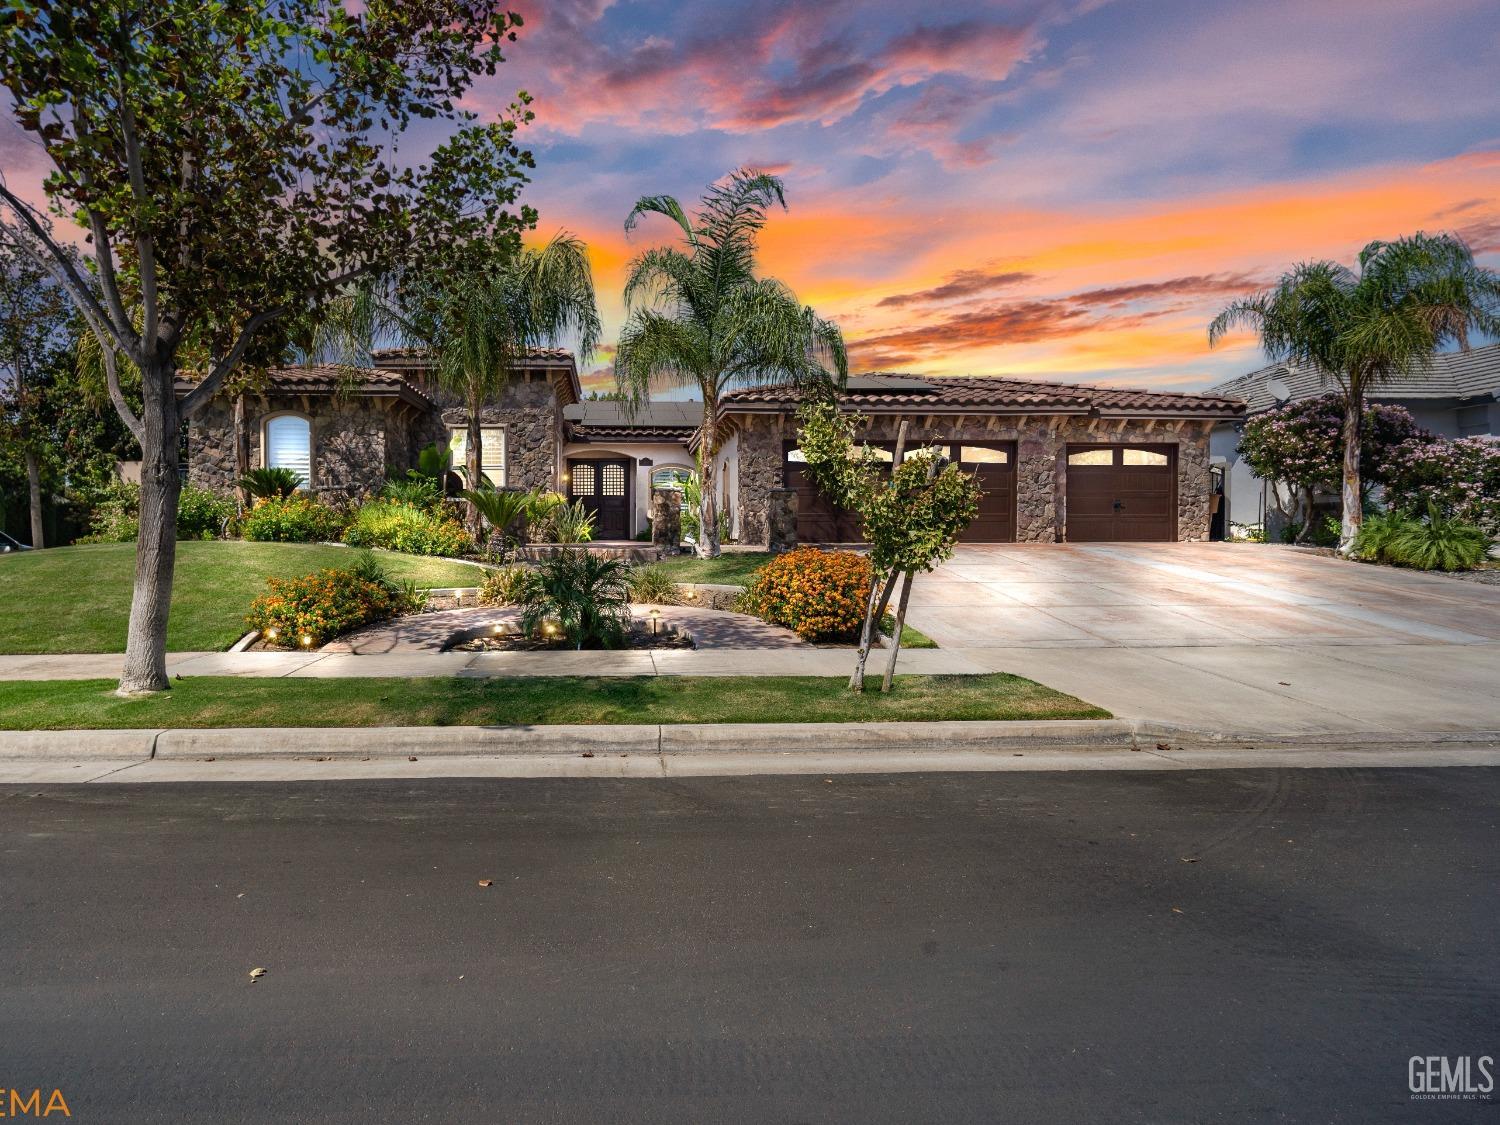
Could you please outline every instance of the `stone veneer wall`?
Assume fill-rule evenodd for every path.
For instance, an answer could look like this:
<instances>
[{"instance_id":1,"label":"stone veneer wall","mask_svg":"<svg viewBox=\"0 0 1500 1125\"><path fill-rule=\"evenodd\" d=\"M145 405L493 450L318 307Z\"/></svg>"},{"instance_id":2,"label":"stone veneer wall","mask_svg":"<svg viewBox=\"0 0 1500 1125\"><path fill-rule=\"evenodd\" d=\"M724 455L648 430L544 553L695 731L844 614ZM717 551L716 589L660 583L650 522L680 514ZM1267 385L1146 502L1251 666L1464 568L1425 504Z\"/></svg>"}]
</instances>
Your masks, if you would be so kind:
<instances>
[{"instance_id":1,"label":"stone veneer wall","mask_svg":"<svg viewBox=\"0 0 1500 1125\"><path fill-rule=\"evenodd\" d=\"M415 462L411 438L413 412L389 399L359 397L299 396L252 396L247 399L251 467L262 465L261 454L265 418L273 414L292 412L310 417L312 429L312 490L325 500L336 502L355 500L381 488L389 467L403 468ZM189 479L193 484L223 492L233 489L235 480L232 399L221 397L213 400L190 421L188 441Z\"/></svg>"},{"instance_id":2,"label":"stone veneer wall","mask_svg":"<svg viewBox=\"0 0 1500 1125\"><path fill-rule=\"evenodd\" d=\"M998 416L933 417L929 428L922 416L913 416L908 439L910 443L932 438L981 441L1016 441L1018 449L1016 535L1019 542L1055 542L1064 538L1066 491L1066 446L1070 443L1110 443L1175 444L1178 448L1178 540L1199 541L1208 538L1210 517L1209 445L1210 421L1135 421L1093 420L1069 416L1006 417ZM739 467L742 542L766 545L768 541L767 504L771 490L782 488L783 443L795 436L795 421L787 416L743 414L740 418ZM869 440L894 440L899 419L889 416L874 416L865 435Z\"/></svg>"},{"instance_id":3,"label":"stone veneer wall","mask_svg":"<svg viewBox=\"0 0 1500 1125\"><path fill-rule=\"evenodd\" d=\"M551 385L543 373L528 373L513 380L500 395L484 406L481 412L481 423L488 426L503 425L506 430L507 464L507 486L524 489L536 488L557 489L562 417L561 406ZM468 412L460 396L442 388L424 385L423 391L438 404L439 411L425 416L414 435L414 453L432 442L447 445L450 428L467 425Z\"/></svg>"}]
</instances>

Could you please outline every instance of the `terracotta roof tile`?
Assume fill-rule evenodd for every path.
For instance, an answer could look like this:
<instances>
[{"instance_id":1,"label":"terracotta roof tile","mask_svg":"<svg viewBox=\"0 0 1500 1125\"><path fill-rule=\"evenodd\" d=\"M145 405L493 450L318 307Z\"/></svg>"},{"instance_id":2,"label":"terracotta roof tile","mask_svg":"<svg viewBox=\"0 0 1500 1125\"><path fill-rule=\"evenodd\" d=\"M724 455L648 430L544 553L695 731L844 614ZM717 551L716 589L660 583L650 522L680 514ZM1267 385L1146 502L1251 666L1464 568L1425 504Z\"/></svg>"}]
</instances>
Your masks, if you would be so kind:
<instances>
[{"instance_id":1,"label":"terracotta roof tile","mask_svg":"<svg viewBox=\"0 0 1500 1125\"><path fill-rule=\"evenodd\" d=\"M391 347L372 350L371 355L377 364L383 359L419 359L427 357L427 349L419 347ZM560 348L530 347L525 350L525 358L565 361L573 361L573 355L568 349Z\"/></svg>"},{"instance_id":2,"label":"terracotta roof tile","mask_svg":"<svg viewBox=\"0 0 1500 1125\"><path fill-rule=\"evenodd\" d=\"M332 394L342 391L366 395L397 395L427 405L432 403L421 391L398 372L377 369L324 364L270 368L266 374L266 381L260 389L269 394ZM194 381L180 377L175 381L178 394L186 394L197 385Z\"/></svg>"},{"instance_id":3,"label":"terracotta roof tile","mask_svg":"<svg viewBox=\"0 0 1500 1125\"><path fill-rule=\"evenodd\" d=\"M1033 381L995 376L932 376L873 374L852 377L841 401L858 410L910 408L949 411L958 408L972 408L979 412L1046 413L1050 412L1161 415L1197 415L1205 417L1233 417L1243 412L1243 402L1227 397ZM795 388L783 384L737 390L725 396L725 408L733 412L761 405L791 407L800 400Z\"/></svg>"}]
</instances>

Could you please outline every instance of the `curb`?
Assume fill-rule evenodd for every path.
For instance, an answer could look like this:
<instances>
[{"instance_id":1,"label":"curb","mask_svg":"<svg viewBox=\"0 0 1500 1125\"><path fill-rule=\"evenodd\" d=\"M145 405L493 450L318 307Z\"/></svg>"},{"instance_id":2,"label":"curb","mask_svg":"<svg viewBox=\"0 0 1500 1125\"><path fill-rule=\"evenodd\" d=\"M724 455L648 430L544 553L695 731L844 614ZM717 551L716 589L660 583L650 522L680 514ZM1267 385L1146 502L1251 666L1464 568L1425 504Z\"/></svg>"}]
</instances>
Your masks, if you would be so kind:
<instances>
[{"instance_id":1,"label":"curb","mask_svg":"<svg viewBox=\"0 0 1500 1125\"><path fill-rule=\"evenodd\" d=\"M1074 752L1161 749L1160 742L1171 742L1170 750L1226 748L1257 749L1424 746L1500 746L1500 731L1268 733L1212 731L1140 719L905 723L592 725L462 727L256 728L0 731L0 761L115 760L273 760L314 759L369 760L435 756L463 757L704 756L767 754L812 756L851 753L978 753L1004 751Z\"/></svg>"}]
</instances>

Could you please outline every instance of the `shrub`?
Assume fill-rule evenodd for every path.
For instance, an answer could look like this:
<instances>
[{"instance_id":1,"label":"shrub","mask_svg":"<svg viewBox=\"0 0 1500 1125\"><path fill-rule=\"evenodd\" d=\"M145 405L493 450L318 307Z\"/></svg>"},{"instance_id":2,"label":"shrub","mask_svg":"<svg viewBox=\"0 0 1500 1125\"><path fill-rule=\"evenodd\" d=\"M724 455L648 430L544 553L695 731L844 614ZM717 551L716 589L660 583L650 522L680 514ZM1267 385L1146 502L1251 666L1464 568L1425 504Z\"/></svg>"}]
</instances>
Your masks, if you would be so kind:
<instances>
[{"instance_id":1,"label":"shrub","mask_svg":"<svg viewBox=\"0 0 1500 1125\"><path fill-rule=\"evenodd\" d=\"M132 542L138 537L139 521L140 487L136 484L116 481L104 490L100 499L96 502L90 521L90 533L81 538L80 542Z\"/></svg>"},{"instance_id":2,"label":"shrub","mask_svg":"<svg viewBox=\"0 0 1500 1125\"><path fill-rule=\"evenodd\" d=\"M406 504L426 510L431 510L439 507L443 499L441 490L436 480L412 472L406 478L395 478L387 481L380 493L381 498Z\"/></svg>"},{"instance_id":3,"label":"shrub","mask_svg":"<svg viewBox=\"0 0 1500 1125\"><path fill-rule=\"evenodd\" d=\"M343 529L344 516L312 496L297 494L286 498L264 498L256 500L242 519L241 534L247 540L303 543L338 540Z\"/></svg>"},{"instance_id":4,"label":"shrub","mask_svg":"<svg viewBox=\"0 0 1500 1125\"><path fill-rule=\"evenodd\" d=\"M1390 449L1381 466L1385 502L1389 507L1415 514L1423 513L1429 504L1436 504L1441 513L1479 526L1492 535L1500 535L1500 443L1491 438L1474 437L1454 440L1413 438Z\"/></svg>"},{"instance_id":5,"label":"shrub","mask_svg":"<svg viewBox=\"0 0 1500 1125\"><path fill-rule=\"evenodd\" d=\"M669 605L676 604L678 596L677 584L664 570L657 566L634 567L629 574L632 601L639 603L648 603Z\"/></svg>"},{"instance_id":6,"label":"shrub","mask_svg":"<svg viewBox=\"0 0 1500 1125\"><path fill-rule=\"evenodd\" d=\"M114 482L95 505L90 522L90 533L79 542L129 542L138 539L139 526L140 488L136 483ZM233 500L210 490L187 484L181 490L177 520L177 538L182 539L210 539L218 536L235 513L236 506Z\"/></svg>"},{"instance_id":7,"label":"shrub","mask_svg":"<svg viewBox=\"0 0 1500 1125\"><path fill-rule=\"evenodd\" d=\"M556 627L573 648L621 648L630 622L628 569L621 561L594 556L585 551L560 551L541 565L524 585L520 619L521 629L530 634L544 633L548 624Z\"/></svg>"},{"instance_id":8,"label":"shrub","mask_svg":"<svg viewBox=\"0 0 1500 1125\"><path fill-rule=\"evenodd\" d=\"M479 595L480 603L486 605L505 606L518 604L524 600L527 585L531 580L532 571L525 566L513 565L503 567L488 573L482 583Z\"/></svg>"},{"instance_id":9,"label":"shrub","mask_svg":"<svg viewBox=\"0 0 1500 1125\"><path fill-rule=\"evenodd\" d=\"M1406 520L1393 535L1386 550L1388 556L1395 564L1417 568L1452 571L1473 569L1485 561L1491 544L1490 536L1480 527L1443 514L1436 504L1429 502L1426 520Z\"/></svg>"},{"instance_id":10,"label":"shrub","mask_svg":"<svg viewBox=\"0 0 1500 1125\"><path fill-rule=\"evenodd\" d=\"M1368 514L1364 517L1354 550L1356 556L1367 561L1389 563L1394 561L1390 553L1392 543L1412 520L1399 511L1386 511Z\"/></svg>"},{"instance_id":11,"label":"shrub","mask_svg":"<svg viewBox=\"0 0 1500 1125\"><path fill-rule=\"evenodd\" d=\"M841 641L856 638L862 625L873 574L868 559L853 552L827 552L809 548L800 548L778 556L757 571L747 601L764 620L790 628L808 641Z\"/></svg>"},{"instance_id":12,"label":"shrub","mask_svg":"<svg viewBox=\"0 0 1500 1125\"><path fill-rule=\"evenodd\" d=\"M232 497L189 484L182 487L177 515L177 532L180 539L214 539L224 532L228 523L236 515L237 505Z\"/></svg>"},{"instance_id":13,"label":"shrub","mask_svg":"<svg viewBox=\"0 0 1500 1125\"><path fill-rule=\"evenodd\" d=\"M251 498L265 498L284 499L294 494L300 487L301 479L295 471L284 467L263 467L249 470L237 483Z\"/></svg>"},{"instance_id":14,"label":"shrub","mask_svg":"<svg viewBox=\"0 0 1500 1125\"><path fill-rule=\"evenodd\" d=\"M348 569L327 569L297 579L267 578L267 593L254 601L246 621L252 628L260 630L266 643L285 648L316 648L342 633L391 616L404 608L399 591L381 574L377 580L359 566Z\"/></svg>"},{"instance_id":15,"label":"shrub","mask_svg":"<svg viewBox=\"0 0 1500 1125\"><path fill-rule=\"evenodd\" d=\"M595 517L580 500L570 505L560 494L538 492L529 506L528 517L528 537L531 542L565 544L590 542L593 537Z\"/></svg>"},{"instance_id":16,"label":"shrub","mask_svg":"<svg viewBox=\"0 0 1500 1125\"><path fill-rule=\"evenodd\" d=\"M472 540L460 524L441 511L432 511L407 503L392 500L376 499L365 503L355 514L344 535L344 542L357 547L377 547L414 554L454 556L464 554L472 548Z\"/></svg>"}]
</instances>

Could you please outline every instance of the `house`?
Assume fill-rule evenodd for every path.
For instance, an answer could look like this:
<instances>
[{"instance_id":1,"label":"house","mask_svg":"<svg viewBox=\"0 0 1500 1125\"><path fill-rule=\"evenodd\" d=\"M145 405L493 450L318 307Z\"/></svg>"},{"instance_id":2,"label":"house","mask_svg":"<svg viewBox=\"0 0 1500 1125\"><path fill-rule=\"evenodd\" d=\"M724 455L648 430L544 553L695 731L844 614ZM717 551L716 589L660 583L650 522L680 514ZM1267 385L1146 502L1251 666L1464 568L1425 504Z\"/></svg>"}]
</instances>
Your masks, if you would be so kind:
<instances>
[{"instance_id":1,"label":"house","mask_svg":"<svg viewBox=\"0 0 1500 1125\"><path fill-rule=\"evenodd\" d=\"M1430 368L1386 382L1367 395L1368 402L1406 407L1418 424L1442 437L1500 436L1500 343L1434 355ZM1285 404L1339 390L1336 380L1312 366L1275 363L1210 387L1208 393L1244 399L1249 417ZM1275 523L1275 502L1269 492L1270 484L1255 476L1237 454L1244 419L1228 419L1216 426L1211 439L1211 459L1224 470L1226 519L1240 525L1263 526L1269 514Z\"/></svg>"},{"instance_id":2,"label":"house","mask_svg":"<svg viewBox=\"0 0 1500 1125\"><path fill-rule=\"evenodd\" d=\"M877 374L850 378L840 404L871 419L865 439L890 460L900 421L909 422L908 446L938 445L983 484L981 511L966 537L974 542L1201 540L1208 537L1212 494L1208 468L1210 431L1243 415L1244 403L1228 397L1093 387L983 376L937 377ZM616 401L584 401L572 357L565 351L537 348L516 364L516 377L482 409L484 473L496 486L560 490L595 511L597 539L630 539L645 533L652 489L678 486L695 471L701 407L695 402L657 402L632 411ZM434 384L421 352L395 349L376 352L373 368L289 367L272 370L245 399L249 464L290 466L319 494L343 502L376 491L388 474L414 466L419 449L436 441L455 449L454 467L461 466L468 411L452 392ZM717 482L730 536L751 545L768 543L773 505L797 505L796 536L801 542L849 542L860 537L856 520L827 501L806 476L796 444L796 390L774 385L734 391L724 401ZM235 479L234 399L220 394L188 426L189 478L196 484L227 490Z\"/></svg>"},{"instance_id":3,"label":"house","mask_svg":"<svg viewBox=\"0 0 1500 1125\"><path fill-rule=\"evenodd\" d=\"M1199 540L1208 538L1210 521L1209 436L1215 425L1240 417L1245 405L1229 397L1106 388L988 376L920 376L879 374L850 377L839 405L869 418L867 443L891 459L900 421L908 421L908 447L938 445L963 468L976 473L983 490L979 515L964 537L970 542L1070 542ZM821 496L805 474L796 441L796 391L783 385L738 390L725 397L724 414L734 441L741 535L750 542L765 542L769 507L778 489L796 493L798 541L849 541L859 538L855 521Z\"/></svg>"}]
</instances>

